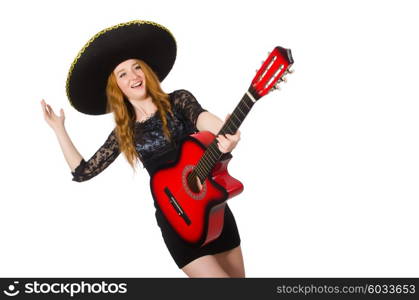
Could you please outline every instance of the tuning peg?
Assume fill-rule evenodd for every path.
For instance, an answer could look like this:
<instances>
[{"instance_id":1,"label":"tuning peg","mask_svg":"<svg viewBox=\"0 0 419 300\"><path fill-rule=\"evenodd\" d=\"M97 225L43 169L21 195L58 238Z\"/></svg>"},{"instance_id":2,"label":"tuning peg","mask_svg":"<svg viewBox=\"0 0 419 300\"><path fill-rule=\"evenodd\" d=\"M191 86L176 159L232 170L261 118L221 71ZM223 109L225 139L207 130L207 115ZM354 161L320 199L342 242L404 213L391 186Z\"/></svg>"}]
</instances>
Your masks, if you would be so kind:
<instances>
[{"instance_id":1,"label":"tuning peg","mask_svg":"<svg viewBox=\"0 0 419 300\"><path fill-rule=\"evenodd\" d=\"M294 70L292 69L288 69L286 72L290 74L294 73Z\"/></svg>"},{"instance_id":2,"label":"tuning peg","mask_svg":"<svg viewBox=\"0 0 419 300\"><path fill-rule=\"evenodd\" d=\"M280 90L279 82L275 84L270 90L271 91Z\"/></svg>"},{"instance_id":3,"label":"tuning peg","mask_svg":"<svg viewBox=\"0 0 419 300\"><path fill-rule=\"evenodd\" d=\"M287 78L284 76L285 77L281 77L280 80L280 81L287 82Z\"/></svg>"}]
</instances>

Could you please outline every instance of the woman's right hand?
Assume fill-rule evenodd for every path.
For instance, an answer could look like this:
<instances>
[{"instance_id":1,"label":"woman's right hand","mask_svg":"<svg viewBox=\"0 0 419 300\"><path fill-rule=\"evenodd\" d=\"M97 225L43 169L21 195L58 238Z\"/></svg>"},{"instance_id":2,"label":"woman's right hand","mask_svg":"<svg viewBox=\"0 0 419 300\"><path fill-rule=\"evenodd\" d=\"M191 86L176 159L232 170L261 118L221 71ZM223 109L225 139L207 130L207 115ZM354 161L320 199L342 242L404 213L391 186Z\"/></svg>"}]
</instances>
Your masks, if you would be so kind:
<instances>
[{"instance_id":1,"label":"woman's right hand","mask_svg":"<svg viewBox=\"0 0 419 300\"><path fill-rule=\"evenodd\" d=\"M44 98L41 102L42 107L44 115L44 119L53 130L56 131L57 129L64 128L64 123L65 117L63 109L60 109L60 114L59 116L55 114L51 106L45 102Z\"/></svg>"}]
</instances>

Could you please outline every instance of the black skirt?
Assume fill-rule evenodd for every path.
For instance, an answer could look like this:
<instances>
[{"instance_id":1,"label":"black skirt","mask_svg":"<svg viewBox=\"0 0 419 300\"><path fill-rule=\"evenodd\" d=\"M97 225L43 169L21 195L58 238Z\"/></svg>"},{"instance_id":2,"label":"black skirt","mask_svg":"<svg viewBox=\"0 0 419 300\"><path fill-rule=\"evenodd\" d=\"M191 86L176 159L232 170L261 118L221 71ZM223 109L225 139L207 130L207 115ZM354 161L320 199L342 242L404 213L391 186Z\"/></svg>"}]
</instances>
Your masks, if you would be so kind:
<instances>
[{"instance_id":1,"label":"black skirt","mask_svg":"<svg viewBox=\"0 0 419 300\"><path fill-rule=\"evenodd\" d=\"M170 225L162 213L158 208L156 211L156 217L157 223L161 230L164 241L170 253L178 267L182 268L189 263L198 258L204 256L223 252L234 248L240 245L240 238L237 226L233 215L227 204L226 204L223 230L219 237L213 241L202 247L194 247L190 245L178 236L178 235Z\"/></svg>"}]
</instances>

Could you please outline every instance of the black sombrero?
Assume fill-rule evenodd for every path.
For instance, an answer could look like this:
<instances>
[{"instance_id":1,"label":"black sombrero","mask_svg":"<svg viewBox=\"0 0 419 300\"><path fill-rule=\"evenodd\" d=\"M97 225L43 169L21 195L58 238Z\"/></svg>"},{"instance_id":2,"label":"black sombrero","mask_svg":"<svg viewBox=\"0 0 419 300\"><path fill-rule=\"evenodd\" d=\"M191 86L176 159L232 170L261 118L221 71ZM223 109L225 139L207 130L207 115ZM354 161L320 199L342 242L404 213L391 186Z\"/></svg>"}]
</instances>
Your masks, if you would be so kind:
<instances>
[{"instance_id":1,"label":"black sombrero","mask_svg":"<svg viewBox=\"0 0 419 300\"><path fill-rule=\"evenodd\" d=\"M129 22L119 24L103 30L92 37L81 50L71 65L68 75L66 85L66 90L68 98L72 106L77 110L83 113L93 115L99 115L107 113L106 108L106 90L107 79L109 75L119 63L127 59L136 58L143 60L151 67L161 81L167 76L175 61L176 55L176 42L173 36L168 29L154 22L136 20Z\"/></svg>"}]
</instances>

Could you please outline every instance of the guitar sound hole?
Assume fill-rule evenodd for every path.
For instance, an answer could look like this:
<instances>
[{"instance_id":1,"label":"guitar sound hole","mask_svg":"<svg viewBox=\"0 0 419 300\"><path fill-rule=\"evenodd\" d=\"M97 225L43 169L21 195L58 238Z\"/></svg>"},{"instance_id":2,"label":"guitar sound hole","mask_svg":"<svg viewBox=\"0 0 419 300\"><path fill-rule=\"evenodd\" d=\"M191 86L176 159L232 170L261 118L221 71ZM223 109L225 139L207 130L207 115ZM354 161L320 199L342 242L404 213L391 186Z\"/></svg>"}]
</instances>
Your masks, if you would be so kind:
<instances>
[{"instance_id":1,"label":"guitar sound hole","mask_svg":"<svg viewBox=\"0 0 419 300\"><path fill-rule=\"evenodd\" d=\"M187 179L189 189L194 193L200 193L201 189L202 191L202 185L200 188L200 185L198 183L199 178L195 176L193 172L192 172L187 175L188 181Z\"/></svg>"},{"instance_id":2,"label":"guitar sound hole","mask_svg":"<svg viewBox=\"0 0 419 300\"><path fill-rule=\"evenodd\" d=\"M194 170L195 166L193 165L186 165L182 171L182 181L183 187L185 191L192 199L199 200L203 199L206 196L207 192L207 184L205 181L202 185L198 180L198 178Z\"/></svg>"}]
</instances>

